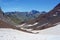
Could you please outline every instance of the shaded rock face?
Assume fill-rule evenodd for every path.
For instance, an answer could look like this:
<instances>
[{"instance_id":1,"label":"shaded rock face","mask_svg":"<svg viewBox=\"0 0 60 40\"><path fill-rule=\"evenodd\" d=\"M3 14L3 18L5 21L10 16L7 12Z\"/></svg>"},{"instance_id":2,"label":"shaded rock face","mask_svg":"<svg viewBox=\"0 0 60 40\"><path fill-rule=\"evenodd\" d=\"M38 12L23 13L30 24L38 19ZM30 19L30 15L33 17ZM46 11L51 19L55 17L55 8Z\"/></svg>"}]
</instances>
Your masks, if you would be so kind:
<instances>
[{"instance_id":1,"label":"shaded rock face","mask_svg":"<svg viewBox=\"0 0 60 40\"><path fill-rule=\"evenodd\" d=\"M9 28L14 27L8 23L7 23L5 19L7 19L2 10L1 9L0 7L0 28Z\"/></svg>"},{"instance_id":2,"label":"shaded rock face","mask_svg":"<svg viewBox=\"0 0 60 40\"><path fill-rule=\"evenodd\" d=\"M12 25L15 25L15 23L3 12L1 8L0 9L0 20L1 20Z\"/></svg>"},{"instance_id":3,"label":"shaded rock face","mask_svg":"<svg viewBox=\"0 0 60 40\"><path fill-rule=\"evenodd\" d=\"M6 18L7 19L2 10L1 9L0 7L0 28L14 28L14 26L6 22Z\"/></svg>"},{"instance_id":4,"label":"shaded rock face","mask_svg":"<svg viewBox=\"0 0 60 40\"><path fill-rule=\"evenodd\" d=\"M31 21L26 22L26 24L33 24L37 22L38 22L38 24L33 26L28 27L26 28L36 30L40 30L54 26L54 24L58 23L59 21L60 23L60 2L59 4L52 9L52 10L45 14L42 14L35 19L33 20L29 20ZM46 25L46 23L47 23L47 24ZM42 27L42 25L43 25L43 26Z\"/></svg>"}]
</instances>

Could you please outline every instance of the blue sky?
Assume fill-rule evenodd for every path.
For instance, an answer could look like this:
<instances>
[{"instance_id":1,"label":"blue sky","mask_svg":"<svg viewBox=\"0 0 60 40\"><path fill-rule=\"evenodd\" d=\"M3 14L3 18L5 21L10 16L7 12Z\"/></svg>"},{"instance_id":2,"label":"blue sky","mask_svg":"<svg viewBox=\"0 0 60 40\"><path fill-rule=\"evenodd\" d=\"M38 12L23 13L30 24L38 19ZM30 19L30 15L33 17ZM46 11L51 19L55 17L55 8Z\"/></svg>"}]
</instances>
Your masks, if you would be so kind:
<instances>
[{"instance_id":1,"label":"blue sky","mask_svg":"<svg viewBox=\"0 0 60 40\"><path fill-rule=\"evenodd\" d=\"M0 5L3 11L5 12L10 11L8 12L13 11L22 11L20 12L25 11L23 12L28 11L34 10L43 11L49 11L50 10L59 3L60 3L60 0L0 0Z\"/></svg>"}]
</instances>

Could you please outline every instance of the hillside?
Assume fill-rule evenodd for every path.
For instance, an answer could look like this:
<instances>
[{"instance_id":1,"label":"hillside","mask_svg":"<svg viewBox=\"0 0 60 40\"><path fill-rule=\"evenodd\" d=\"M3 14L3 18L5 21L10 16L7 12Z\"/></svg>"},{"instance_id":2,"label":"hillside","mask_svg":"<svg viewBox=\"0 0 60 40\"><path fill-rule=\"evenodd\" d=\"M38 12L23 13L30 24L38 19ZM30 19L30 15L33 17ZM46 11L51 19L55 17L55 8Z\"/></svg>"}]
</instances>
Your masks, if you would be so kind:
<instances>
[{"instance_id":1,"label":"hillside","mask_svg":"<svg viewBox=\"0 0 60 40\"><path fill-rule=\"evenodd\" d=\"M51 27L55 26L56 23L60 22L60 2L59 4L55 6L52 10L45 14L39 14L41 15L36 18L37 19L30 20L20 25L23 25L21 27L28 29L36 30L40 30Z\"/></svg>"}]
</instances>

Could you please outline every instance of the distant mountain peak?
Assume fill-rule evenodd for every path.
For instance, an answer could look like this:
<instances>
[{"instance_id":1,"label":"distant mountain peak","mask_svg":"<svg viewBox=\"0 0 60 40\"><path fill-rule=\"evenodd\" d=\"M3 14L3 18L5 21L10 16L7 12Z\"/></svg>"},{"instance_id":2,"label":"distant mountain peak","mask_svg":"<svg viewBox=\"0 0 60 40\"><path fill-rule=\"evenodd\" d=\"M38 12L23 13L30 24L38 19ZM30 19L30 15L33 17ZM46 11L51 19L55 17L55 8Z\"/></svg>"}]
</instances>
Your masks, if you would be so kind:
<instances>
[{"instance_id":1,"label":"distant mountain peak","mask_svg":"<svg viewBox=\"0 0 60 40\"><path fill-rule=\"evenodd\" d=\"M39 13L39 11L35 10L31 10L30 12L34 14Z\"/></svg>"}]
</instances>

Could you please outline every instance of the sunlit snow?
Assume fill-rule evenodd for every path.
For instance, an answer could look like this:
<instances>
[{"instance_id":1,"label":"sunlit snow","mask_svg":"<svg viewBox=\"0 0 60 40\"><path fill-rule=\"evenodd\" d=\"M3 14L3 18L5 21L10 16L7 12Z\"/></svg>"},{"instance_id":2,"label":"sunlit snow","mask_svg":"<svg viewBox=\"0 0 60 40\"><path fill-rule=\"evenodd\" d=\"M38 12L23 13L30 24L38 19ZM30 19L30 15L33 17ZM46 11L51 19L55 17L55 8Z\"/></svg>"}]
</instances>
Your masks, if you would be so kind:
<instances>
[{"instance_id":1,"label":"sunlit snow","mask_svg":"<svg viewBox=\"0 0 60 40\"><path fill-rule=\"evenodd\" d=\"M34 34L28 33L21 31L20 31L13 29L1 28L0 29L0 40L60 40L60 25L58 25L47 29L41 30L40 29L39 34Z\"/></svg>"}]
</instances>

